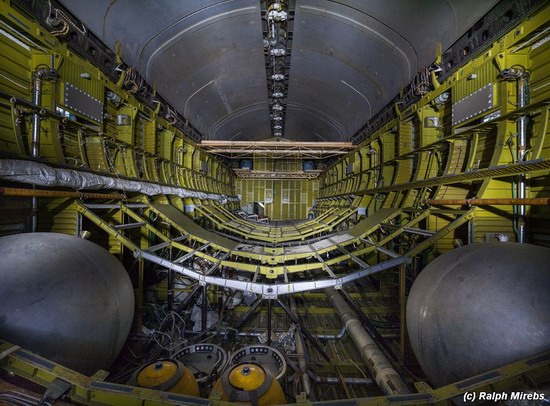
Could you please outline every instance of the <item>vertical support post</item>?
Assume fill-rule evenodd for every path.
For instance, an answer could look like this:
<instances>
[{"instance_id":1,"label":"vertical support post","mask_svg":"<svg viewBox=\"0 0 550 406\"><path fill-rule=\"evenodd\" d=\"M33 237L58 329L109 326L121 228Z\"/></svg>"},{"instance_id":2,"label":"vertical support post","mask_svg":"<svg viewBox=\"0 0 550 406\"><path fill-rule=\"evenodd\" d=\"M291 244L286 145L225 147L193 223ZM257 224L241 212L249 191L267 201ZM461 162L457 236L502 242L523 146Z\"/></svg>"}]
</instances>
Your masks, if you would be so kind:
<instances>
[{"instance_id":1,"label":"vertical support post","mask_svg":"<svg viewBox=\"0 0 550 406\"><path fill-rule=\"evenodd\" d=\"M473 244L475 241L475 218L471 218L473 219L468 220L467 224L468 234L468 244Z\"/></svg>"},{"instance_id":2,"label":"vertical support post","mask_svg":"<svg viewBox=\"0 0 550 406\"><path fill-rule=\"evenodd\" d=\"M40 115L38 109L34 110L32 122L32 137L31 154L32 158L40 158ZM33 74L34 81L32 101L37 108L40 108L41 104L42 79L38 71ZM31 199L31 232L36 232L37 228L38 204L38 198L34 195Z\"/></svg>"},{"instance_id":3,"label":"vertical support post","mask_svg":"<svg viewBox=\"0 0 550 406\"><path fill-rule=\"evenodd\" d=\"M525 115L521 115L517 121L518 140L517 145L517 161L520 162L524 161L526 157L527 147L527 118ZM527 89L527 73L523 72L517 82L518 108L522 108L526 106L528 98ZM516 207L517 217L517 224L518 242L523 243L525 242L525 225L526 205L519 205ZM524 199L526 196L526 178L525 174L520 174L517 186L517 198Z\"/></svg>"},{"instance_id":4,"label":"vertical support post","mask_svg":"<svg viewBox=\"0 0 550 406\"><path fill-rule=\"evenodd\" d=\"M144 259L140 257L138 261L138 285L136 295L136 324L138 333L141 330L143 313L143 303L144 299L143 295L144 289Z\"/></svg>"},{"instance_id":5,"label":"vertical support post","mask_svg":"<svg viewBox=\"0 0 550 406\"><path fill-rule=\"evenodd\" d=\"M293 323L297 325L297 326L305 337L315 348L323 357L327 362L330 362L330 358L321 346L316 340L312 334L303 326L299 319L284 303L281 299L277 298L277 301L282 309L286 313Z\"/></svg>"},{"instance_id":6,"label":"vertical support post","mask_svg":"<svg viewBox=\"0 0 550 406\"><path fill-rule=\"evenodd\" d=\"M187 308L188 305L192 302L199 292L201 289L201 285L197 284L188 295L184 300L179 303L175 310L176 313L180 313L182 311Z\"/></svg>"},{"instance_id":7,"label":"vertical support post","mask_svg":"<svg viewBox=\"0 0 550 406\"><path fill-rule=\"evenodd\" d=\"M82 233L82 215L77 210L76 215L76 222L75 235L78 237L83 238Z\"/></svg>"},{"instance_id":8,"label":"vertical support post","mask_svg":"<svg viewBox=\"0 0 550 406\"><path fill-rule=\"evenodd\" d=\"M307 398L311 400L312 394L312 388L308 372L307 352L307 348L305 344L299 328L295 332L296 355L298 356L298 362L300 369L301 373L301 379L303 391ZM296 311L296 305L294 297L290 295L290 310L295 313Z\"/></svg>"},{"instance_id":9,"label":"vertical support post","mask_svg":"<svg viewBox=\"0 0 550 406\"><path fill-rule=\"evenodd\" d=\"M173 309L174 293L174 271L171 269L168 270L167 291L167 305L168 311L172 311Z\"/></svg>"},{"instance_id":10,"label":"vertical support post","mask_svg":"<svg viewBox=\"0 0 550 406\"><path fill-rule=\"evenodd\" d=\"M138 257L137 263L138 267L137 280L137 286L134 290L135 304L134 314L135 312L135 322L132 326L132 332L139 334L142 333L143 321L144 283L144 265L145 261L142 257ZM129 347L134 353L139 354L143 354L144 344L143 346L143 341L138 340L129 342Z\"/></svg>"},{"instance_id":11,"label":"vertical support post","mask_svg":"<svg viewBox=\"0 0 550 406\"><path fill-rule=\"evenodd\" d=\"M217 304L218 310L218 314L220 317L221 318L224 304L223 289L221 286L218 286L217 289L217 298L218 302Z\"/></svg>"},{"instance_id":12,"label":"vertical support post","mask_svg":"<svg viewBox=\"0 0 550 406\"><path fill-rule=\"evenodd\" d=\"M203 334L206 330L207 326L207 286L205 285L203 286L202 299L201 322L201 331Z\"/></svg>"},{"instance_id":13,"label":"vertical support post","mask_svg":"<svg viewBox=\"0 0 550 406\"><path fill-rule=\"evenodd\" d=\"M255 314L257 309L263 300L260 296L250 307L250 309L239 319L238 323L235 327L236 330L240 330L254 315Z\"/></svg>"},{"instance_id":14,"label":"vertical support post","mask_svg":"<svg viewBox=\"0 0 550 406\"><path fill-rule=\"evenodd\" d=\"M404 362L405 356L406 325L405 310L406 312L406 264L401 264L399 271L399 290L400 312L400 356L401 362Z\"/></svg>"},{"instance_id":15,"label":"vertical support post","mask_svg":"<svg viewBox=\"0 0 550 406\"><path fill-rule=\"evenodd\" d=\"M40 115L38 110L41 106L42 79L40 74L36 71L33 76L34 81L32 101L36 108L33 114L32 127L32 135L31 156L34 158L38 158L40 155Z\"/></svg>"},{"instance_id":16,"label":"vertical support post","mask_svg":"<svg viewBox=\"0 0 550 406\"><path fill-rule=\"evenodd\" d=\"M172 311L173 310L174 300L174 272L172 269L168 269L167 282L167 307L168 311ZM170 261L172 258L172 248L170 245L170 257Z\"/></svg>"},{"instance_id":17,"label":"vertical support post","mask_svg":"<svg viewBox=\"0 0 550 406\"><path fill-rule=\"evenodd\" d=\"M272 341L272 299L268 299L267 302L267 345L271 347Z\"/></svg>"}]
</instances>

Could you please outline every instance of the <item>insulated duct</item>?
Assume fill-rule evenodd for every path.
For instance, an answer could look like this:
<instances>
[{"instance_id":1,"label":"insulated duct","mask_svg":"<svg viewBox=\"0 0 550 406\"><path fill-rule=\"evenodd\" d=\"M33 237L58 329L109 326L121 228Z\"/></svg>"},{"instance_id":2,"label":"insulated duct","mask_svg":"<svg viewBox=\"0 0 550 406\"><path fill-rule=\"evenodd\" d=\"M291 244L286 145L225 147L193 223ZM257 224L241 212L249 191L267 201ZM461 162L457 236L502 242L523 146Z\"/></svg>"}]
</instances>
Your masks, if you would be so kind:
<instances>
[{"instance_id":1,"label":"insulated duct","mask_svg":"<svg viewBox=\"0 0 550 406\"><path fill-rule=\"evenodd\" d=\"M190 190L178 187L174 187L143 181L130 180L101 175L72 169L54 168L45 164L32 161L5 159L0 159L0 179L48 187L65 187L77 190L91 189L95 190L106 189L140 193L148 196L161 195L174 195L184 198L193 198L219 200L234 200L223 195Z\"/></svg>"},{"instance_id":2,"label":"insulated duct","mask_svg":"<svg viewBox=\"0 0 550 406\"><path fill-rule=\"evenodd\" d=\"M376 344L364 328L354 312L341 295L334 289L325 289L324 292L340 316L349 334L360 353L362 359L367 366L381 391L388 395L397 395L410 393L409 389L401 377L392 366L390 362Z\"/></svg>"}]
</instances>

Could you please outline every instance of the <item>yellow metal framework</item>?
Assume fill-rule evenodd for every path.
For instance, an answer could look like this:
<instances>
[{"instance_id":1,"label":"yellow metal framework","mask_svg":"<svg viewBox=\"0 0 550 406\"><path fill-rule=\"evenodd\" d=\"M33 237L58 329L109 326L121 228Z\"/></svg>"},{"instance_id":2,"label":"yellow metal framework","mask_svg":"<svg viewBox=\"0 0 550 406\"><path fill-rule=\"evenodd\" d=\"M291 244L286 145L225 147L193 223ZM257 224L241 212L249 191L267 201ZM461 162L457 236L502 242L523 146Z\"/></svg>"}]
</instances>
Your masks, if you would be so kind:
<instances>
[{"instance_id":1,"label":"yellow metal framework","mask_svg":"<svg viewBox=\"0 0 550 406\"><path fill-rule=\"evenodd\" d=\"M124 73L117 83L112 82L100 69L72 52L66 44L10 5L10 1L0 1L2 65L0 73L0 150L5 157L25 159L38 158L46 162L120 177L176 186L192 190L234 196L232 170L220 159L207 153L178 128L157 109L152 108L139 102L132 92L123 88ZM77 108L66 100L71 91L77 91L85 98L87 105L102 105L103 114L91 114L85 107ZM32 92L38 70L45 67L55 72L41 80L41 96L38 102L33 101ZM38 134L37 140L33 140L33 134Z\"/></svg>"},{"instance_id":2,"label":"yellow metal framework","mask_svg":"<svg viewBox=\"0 0 550 406\"><path fill-rule=\"evenodd\" d=\"M60 380L67 385L68 391L66 395L75 402L111 405L228 405L232 403L185 396L143 388L138 388L106 382L102 379L105 375L100 372L92 377L87 377L11 344L0 341L0 367L12 373L30 380L46 388L55 381ZM537 382L550 371L550 352L545 352L540 354L434 390L423 382L417 382L418 393L405 395L356 399L352 402L357 405L373 406L392 405L449 405L453 397L462 395L467 392L471 393L488 392L503 392L511 388L526 377L532 382ZM315 402L301 402L299 403L315 404Z\"/></svg>"},{"instance_id":3,"label":"yellow metal framework","mask_svg":"<svg viewBox=\"0 0 550 406\"><path fill-rule=\"evenodd\" d=\"M106 210L119 210L135 221L134 225L141 230L142 237L147 237L149 232L160 241L163 247L169 247L178 251L172 255L176 263L181 263L194 257L201 258L209 262L211 267L225 267L264 276L269 279L275 279L286 274L316 270L324 271L331 277L337 277L330 267L352 260L360 268L369 268L372 255L375 263L385 258L411 258L433 245L436 241L465 223L472 218L474 209L463 211L442 211L444 215L454 217L450 223L433 233L417 227L431 214L442 213L436 209L426 209L419 212L396 209L384 209L363 220L348 230L340 232L315 242L307 242L293 246L285 246L278 244L267 246L239 243L202 228L173 206L162 204L151 204L143 205L145 210L155 214L158 222L149 222L145 216L138 214L122 202L117 209L113 209L114 205L107 205ZM126 226L122 223L118 224L104 220L95 211L102 209L101 205L86 205L76 201L74 204L77 211L95 224L125 247L138 255L143 248L122 233ZM410 250L402 253L392 251L387 246L400 236L406 236L410 243ZM170 234L166 233L166 223L175 231Z\"/></svg>"}]
</instances>

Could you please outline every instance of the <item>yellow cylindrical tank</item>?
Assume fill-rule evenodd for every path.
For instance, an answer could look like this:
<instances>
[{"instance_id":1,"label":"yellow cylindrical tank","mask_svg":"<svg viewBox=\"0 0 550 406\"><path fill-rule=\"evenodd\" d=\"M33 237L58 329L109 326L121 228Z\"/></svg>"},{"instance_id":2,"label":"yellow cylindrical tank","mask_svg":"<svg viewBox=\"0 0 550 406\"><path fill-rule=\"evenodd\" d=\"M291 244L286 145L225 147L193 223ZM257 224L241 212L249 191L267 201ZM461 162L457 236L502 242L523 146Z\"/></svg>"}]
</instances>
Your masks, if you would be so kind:
<instances>
[{"instance_id":1,"label":"yellow cylindrical tank","mask_svg":"<svg viewBox=\"0 0 550 406\"><path fill-rule=\"evenodd\" d=\"M130 385L135 386L198 397L200 393L198 385L192 372L179 361L171 359L162 359L146 365L136 372L129 382Z\"/></svg>"},{"instance_id":2,"label":"yellow cylindrical tank","mask_svg":"<svg viewBox=\"0 0 550 406\"><path fill-rule=\"evenodd\" d=\"M210 399L216 399L238 403L251 404L262 406L285 404L286 400L284 393L279 383L271 374L258 364L250 363L243 363L233 366L226 370L220 379L215 384L210 394Z\"/></svg>"}]
</instances>

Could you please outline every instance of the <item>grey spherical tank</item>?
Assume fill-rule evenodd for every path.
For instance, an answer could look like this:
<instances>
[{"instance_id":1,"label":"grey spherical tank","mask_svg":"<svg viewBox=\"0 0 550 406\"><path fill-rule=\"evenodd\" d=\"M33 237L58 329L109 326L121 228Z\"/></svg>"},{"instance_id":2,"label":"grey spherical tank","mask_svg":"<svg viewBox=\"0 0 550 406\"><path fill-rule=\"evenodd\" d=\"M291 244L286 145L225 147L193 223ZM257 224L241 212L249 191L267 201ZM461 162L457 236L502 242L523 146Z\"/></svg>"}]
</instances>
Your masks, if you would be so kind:
<instances>
[{"instance_id":1,"label":"grey spherical tank","mask_svg":"<svg viewBox=\"0 0 550 406\"><path fill-rule=\"evenodd\" d=\"M114 256L95 243L72 236L54 233L33 233L0 237L0 339L6 340L79 372L90 375L100 369L108 369L123 347L133 321L134 299L132 284L126 270Z\"/></svg>"},{"instance_id":2,"label":"grey spherical tank","mask_svg":"<svg viewBox=\"0 0 550 406\"><path fill-rule=\"evenodd\" d=\"M432 261L420 274L412 286L407 305L407 326L412 347L424 372L434 386L439 387L505 365L546 350L550 349L550 249L534 245L510 243L482 243L465 246L446 253Z\"/></svg>"}]
</instances>

